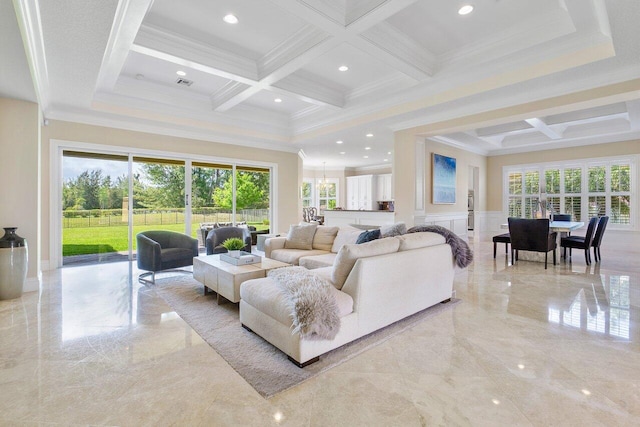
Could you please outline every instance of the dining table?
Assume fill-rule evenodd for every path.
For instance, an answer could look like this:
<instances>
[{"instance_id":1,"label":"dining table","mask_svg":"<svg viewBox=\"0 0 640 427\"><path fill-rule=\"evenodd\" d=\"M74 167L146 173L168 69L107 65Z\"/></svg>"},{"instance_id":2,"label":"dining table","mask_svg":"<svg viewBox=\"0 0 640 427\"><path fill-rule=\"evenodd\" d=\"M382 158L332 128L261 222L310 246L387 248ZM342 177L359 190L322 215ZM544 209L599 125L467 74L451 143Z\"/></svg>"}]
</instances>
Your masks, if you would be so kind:
<instances>
[{"instance_id":1,"label":"dining table","mask_svg":"<svg viewBox=\"0 0 640 427\"><path fill-rule=\"evenodd\" d=\"M584 227L585 223L580 221L551 221L549 225L550 231L563 232L567 233L583 227ZM501 229L508 229L508 223L501 224Z\"/></svg>"},{"instance_id":2,"label":"dining table","mask_svg":"<svg viewBox=\"0 0 640 427\"><path fill-rule=\"evenodd\" d=\"M569 233L577 229L584 227L585 223L581 221L550 221L549 226L550 232L558 232L557 239L558 247L560 247L560 241L563 236L562 233ZM534 261L542 261L543 259L542 254L537 253L525 252L523 259ZM508 229L508 223L501 224L501 229Z\"/></svg>"}]
</instances>

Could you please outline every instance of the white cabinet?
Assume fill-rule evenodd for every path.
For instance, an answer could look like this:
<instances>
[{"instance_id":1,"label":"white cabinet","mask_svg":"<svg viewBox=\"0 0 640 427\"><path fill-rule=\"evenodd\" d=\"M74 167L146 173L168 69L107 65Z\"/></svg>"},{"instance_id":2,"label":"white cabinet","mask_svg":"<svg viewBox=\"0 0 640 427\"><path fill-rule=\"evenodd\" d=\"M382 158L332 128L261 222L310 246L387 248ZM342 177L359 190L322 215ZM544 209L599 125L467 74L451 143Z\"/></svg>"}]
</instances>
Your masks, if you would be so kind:
<instances>
[{"instance_id":1,"label":"white cabinet","mask_svg":"<svg viewBox=\"0 0 640 427\"><path fill-rule=\"evenodd\" d=\"M377 184L376 201L389 201L393 200L392 174L382 174L377 176Z\"/></svg>"},{"instance_id":2,"label":"white cabinet","mask_svg":"<svg viewBox=\"0 0 640 427\"><path fill-rule=\"evenodd\" d=\"M377 205L376 200L373 199L376 194L376 176L372 175L363 175L357 176L347 177L347 210L377 210Z\"/></svg>"}]
</instances>

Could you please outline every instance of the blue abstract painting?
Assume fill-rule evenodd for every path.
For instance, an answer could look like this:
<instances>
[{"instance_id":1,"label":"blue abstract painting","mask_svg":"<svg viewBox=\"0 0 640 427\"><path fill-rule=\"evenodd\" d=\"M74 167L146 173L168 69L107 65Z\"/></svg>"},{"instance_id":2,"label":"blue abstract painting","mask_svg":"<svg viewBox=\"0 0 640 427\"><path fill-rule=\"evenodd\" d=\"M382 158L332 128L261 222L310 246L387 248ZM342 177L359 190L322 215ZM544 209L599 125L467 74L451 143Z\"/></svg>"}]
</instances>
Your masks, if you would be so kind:
<instances>
[{"instance_id":1,"label":"blue abstract painting","mask_svg":"<svg viewBox=\"0 0 640 427\"><path fill-rule=\"evenodd\" d=\"M456 200L456 159L451 157L440 155L433 153L432 182L432 204L454 204Z\"/></svg>"}]
</instances>

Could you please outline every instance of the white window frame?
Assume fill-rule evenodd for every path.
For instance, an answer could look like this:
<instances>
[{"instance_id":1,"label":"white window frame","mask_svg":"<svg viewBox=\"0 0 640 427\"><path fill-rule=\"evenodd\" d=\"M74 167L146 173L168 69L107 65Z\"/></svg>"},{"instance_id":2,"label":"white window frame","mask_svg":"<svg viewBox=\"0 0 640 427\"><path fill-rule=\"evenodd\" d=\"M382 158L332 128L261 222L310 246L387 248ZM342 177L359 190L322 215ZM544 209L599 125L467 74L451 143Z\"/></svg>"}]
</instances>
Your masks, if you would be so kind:
<instances>
[{"instance_id":1,"label":"white window frame","mask_svg":"<svg viewBox=\"0 0 640 427\"><path fill-rule=\"evenodd\" d=\"M575 195L581 197L581 221L586 222L589 213L588 202L590 196L604 196L606 201L606 214L611 217L611 196L628 195L631 199L629 224L614 224L610 221L608 227L612 229L629 230L638 230L640 214L638 210L639 204L638 197L640 185L638 178L638 164L640 156L636 155L622 156L600 158L595 158L580 160L571 160L563 162L556 161L543 163L503 166L503 212L504 216L509 216L509 198L514 196L509 194L509 173L522 173L523 184L522 201L524 214L524 200L525 194L524 179L526 172L535 169L539 170L541 192L546 192L546 180L545 171L551 169L560 169L560 193L548 195L560 198L560 211L565 212L564 204L566 196ZM611 187L611 181L610 170L613 165L630 165L630 178L631 192L612 192ZM589 192L588 183L588 168L595 166L606 166L605 193L595 193ZM564 170L570 168L581 168L581 193L565 193Z\"/></svg>"}]
</instances>

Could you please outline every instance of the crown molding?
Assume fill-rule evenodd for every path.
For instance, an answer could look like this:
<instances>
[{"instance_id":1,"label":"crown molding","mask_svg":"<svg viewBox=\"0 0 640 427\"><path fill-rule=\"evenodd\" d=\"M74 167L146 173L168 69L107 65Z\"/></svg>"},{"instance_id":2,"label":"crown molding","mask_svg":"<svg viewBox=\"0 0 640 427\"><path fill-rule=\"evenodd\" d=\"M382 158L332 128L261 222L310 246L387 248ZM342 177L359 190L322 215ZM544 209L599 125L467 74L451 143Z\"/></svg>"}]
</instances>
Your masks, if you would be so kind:
<instances>
[{"instance_id":1,"label":"crown molding","mask_svg":"<svg viewBox=\"0 0 640 427\"><path fill-rule=\"evenodd\" d=\"M256 110L246 107L231 114L222 114L210 110L208 97L201 95L195 95L179 98L165 94L154 93L152 84L143 88L129 89L122 88L122 93L99 93L94 96L94 104L101 105L105 111L126 115L130 107L134 118L138 116L137 111L144 111L146 115L175 115L177 123L188 122L190 126L210 128L212 126L219 126L239 135L256 134L266 135L263 140L282 141L289 142L288 115L255 114ZM148 96L136 96L142 91L151 94Z\"/></svg>"},{"instance_id":2,"label":"crown molding","mask_svg":"<svg viewBox=\"0 0 640 427\"><path fill-rule=\"evenodd\" d=\"M257 62L232 52L179 35L169 30L151 24L142 24L131 50L189 67L222 77L248 84L254 84L258 81Z\"/></svg>"},{"instance_id":3,"label":"crown molding","mask_svg":"<svg viewBox=\"0 0 640 427\"><path fill-rule=\"evenodd\" d=\"M211 105L212 110L216 110L224 105L228 101L248 89L250 86L246 84L234 81L229 81L221 88L215 92L210 95Z\"/></svg>"},{"instance_id":4,"label":"crown molding","mask_svg":"<svg viewBox=\"0 0 640 427\"><path fill-rule=\"evenodd\" d=\"M16 14L17 22L21 33L25 51L30 70L33 83L40 110L43 116L43 122L48 116L51 100L51 92L48 72L39 4L38 0L13 0L14 9Z\"/></svg>"},{"instance_id":5,"label":"crown molding","mask_svg":"<svg viewBox=\"0 0 640 427\"><path fill-rule=\"evenodd\" d=\"M438 56L438 61L441 67L445 68L455 63L469 61L472 57L477 62L488 62L529 48L535 45L550 41L576 32L576 28L571 17L563 7L558 10L549 12L540 17L537 17L493 34L489 37L475 41L460 48Z\"/></svg>"},{"instance_id":6,"label":"crown molding","mask_svg":"<svg viewBox=\"0 0 640 427\"><path fill-rule=\"evenodd\" d=\"M186 124L178 122L174 116L154 114L153 118L143 116L151 116L144 111L138 110L141 114L137 117L132 115L133 109L127 109L127 116L117 112L110 106L103 106L96 102L94 110L82 110L60 107L52 108L50 119L57 120L147 133L235 145L258 149L264 149L297 154L299 149L287 143L274 143L270 138L261 139L230 133L224 130L218 129L210 123L200 129L193 128L191 123Z\"/></svg>"},{"instance_id":7,"label":"crown molding","mask_svg":"<svg viewBox=\"0 0 640 427\"><path fill-rule=\"evenodd\" d=\"M407 89L415 85L414 80L409 78L404 74L400 72L396 72L389 76L369 83L358 87L347 93L345 97L348 104L361 101L364 98L371 96L378 96L387 93Z\"/></svg>"},{"instance_id":8,"label":"crown molding","mask_svg":"<svg viewBox=\"0 0 640 427\"><path fill-rule=\"evenodd\" d=\"M292 74L273 85L274 87L285 91L307 102L322 106L329 106L340 109L344 108L345 104L344 96L342 91L334 89L308 78L301 73Z\"/></svg>"},{"instance_id":9,"label":"crown molding","mask_svg":"<svg viewBox=\"0 0 640 427\"><path fill-rule=\"evenodd\" d=\"M385 21L384 21L360 34L361 38L389 55L393 57L394 61L389 64L395 67L395 68L419 81L427 79L433 75L437 69L438 63L438 58L424 46L421 45L401 31ZM397 64L399 60L401 64ZM407 66L399 66L403 64Z\"/></svg>"},{"instance_id":10,"label":"crown molding","mask_svg":"<svg viewBox=\"0 0 640 427\"><path fill-rule=\"evenodd\" d=\"M272 74L311 49L327 40L329 36L327 33L310 25L306 25L294 33L274 48L258 61L258 70L259 80L263 80L266 77Z\"/></svg>"}]
</instances>

